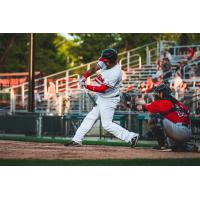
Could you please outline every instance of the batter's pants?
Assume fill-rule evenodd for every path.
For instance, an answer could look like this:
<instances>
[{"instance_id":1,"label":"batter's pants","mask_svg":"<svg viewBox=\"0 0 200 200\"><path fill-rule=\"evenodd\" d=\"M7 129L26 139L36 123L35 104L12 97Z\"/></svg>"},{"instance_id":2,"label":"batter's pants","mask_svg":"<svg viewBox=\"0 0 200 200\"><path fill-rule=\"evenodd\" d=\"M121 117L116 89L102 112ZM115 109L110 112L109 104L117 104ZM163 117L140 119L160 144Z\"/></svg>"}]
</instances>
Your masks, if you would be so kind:
<instances>
[{"instance_id":1,"label":"batter's pants","mask_svg":"<svg viewBox=\"0 0 200 200\"><path fill-rule=\"evenodd\" d=\"M72 140L78 143L81 143L84 137L90 130L91 129L98 118L101 117L101 120L103 128L107 131L112 134L116 137L124 141L129 142L130 142L132 138L138 134L129 131L123 128L119 125L115 123L113 123L113 118L116 107L120 100L120 98L119 97L109 98L98 97L97 102L97 106L94 107L87 115L77 130L75 135Z\"/></svg>"}]
</instances>

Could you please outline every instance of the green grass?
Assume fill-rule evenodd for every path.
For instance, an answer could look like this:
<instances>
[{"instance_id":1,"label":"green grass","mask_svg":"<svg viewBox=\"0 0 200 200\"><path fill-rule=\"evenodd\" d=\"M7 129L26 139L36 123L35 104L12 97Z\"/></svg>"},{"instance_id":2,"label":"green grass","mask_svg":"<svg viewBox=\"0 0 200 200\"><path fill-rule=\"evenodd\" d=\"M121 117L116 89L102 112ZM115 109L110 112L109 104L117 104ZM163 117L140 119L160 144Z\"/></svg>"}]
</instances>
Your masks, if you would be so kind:
<instances>
[{"instance_id":1,"label":"green grass","mask_svg":"<svg viewBox=\"0 0 200 200\"><path fill-rule=\"evenodd\" d=\"M198 159L159 159L161 160L155 159L143 159L125 160L114 159L98 160L31 160L7 159L1 159L0 162L0 166L200 166L200 158Z\"/></svg>"},{"instance_id":2,"label":"green grass","mask_svg":"<svg viewBox=\"0 0 200 200\"><path fill-rule=\"evenodd\" d=\"M1 135L0 138L0 140L13 140L18 141L33 142L50 143L62 143L60 144L70 141L64 138L48 138L40 137L22 136L11 136L5 135L7 136ZM130 146L130 145L122 141L114 141L98 140L94 141L86 140L83 143L83 144L88 145L98 145L115 146ZM139 141L137 147L151 147L155 146L155 142L143 141Z\"/></svg>"}]
</instances>

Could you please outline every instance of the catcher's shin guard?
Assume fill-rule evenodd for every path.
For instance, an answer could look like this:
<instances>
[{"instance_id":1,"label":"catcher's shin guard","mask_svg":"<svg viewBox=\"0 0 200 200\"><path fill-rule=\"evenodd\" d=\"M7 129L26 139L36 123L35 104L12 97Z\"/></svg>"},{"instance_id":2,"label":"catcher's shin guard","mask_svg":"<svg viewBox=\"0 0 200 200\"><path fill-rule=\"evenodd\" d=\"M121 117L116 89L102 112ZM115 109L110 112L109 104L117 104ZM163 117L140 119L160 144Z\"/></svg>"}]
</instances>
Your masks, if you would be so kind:
<instances>
[{"instance_id":1,"label":"catcher's shin guard","mask_svg":"<svg viewBox=\"0 0 200 200\"><path fill-rule=\"evenodd\" d=\"M158 114L153 114L155 115L151 115L151 120L150 122L152 126L152 131L157 140L159 145L162 146L166 146L166 136L164 132L162 120L163 120L163 117L162 116Z\"/></svg>"},{"instance_id":2,"label":"catcher's shin guard","mask_svg":"<svg viewBox=\"0 0 200 200\"><path fill-rule=\"evenodd\" d=\"M166 137L163 129L159 127L156 127L156 126L152 128L152 131L156 138L158 142L159 146L166 146Z\"/></svg>"}]
</instances>

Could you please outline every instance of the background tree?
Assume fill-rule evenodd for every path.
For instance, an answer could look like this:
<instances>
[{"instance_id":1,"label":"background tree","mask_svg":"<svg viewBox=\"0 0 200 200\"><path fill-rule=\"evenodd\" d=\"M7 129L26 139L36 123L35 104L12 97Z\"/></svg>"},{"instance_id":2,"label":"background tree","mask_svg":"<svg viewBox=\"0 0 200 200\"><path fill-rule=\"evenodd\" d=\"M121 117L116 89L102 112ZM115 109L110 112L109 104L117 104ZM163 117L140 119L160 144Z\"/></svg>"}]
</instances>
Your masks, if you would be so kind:
<instances>
[{"instance_id":1,"label":"background tree","mask_svg":"<svg viewBox=\"0 0 200 200\"><path fill-rule=\"evenodd\" d=\"M73 33L75 34L70 34L74 37L74 41L77 45L73 47L69 50L69 52L77 57L80 64L90 62L94 60L97 60L101 50L110 47L114 47L116 42L116 34L110 33L103 34L99 33L83 33L79 34Z\"/></svg>"},{"instance_id":2,"label":"background tree","mask_svg":"<svg viewBox=\"0 0 200 200\"><path fill-rule=\"evenodd\" d=\"M0 72L23 72L28 71L29 47L29 34L18 34L14 33L10 34L4 33L0 35ZM56 72L66 69L66 58L63 54L61 57L60 51L58 47L55 43L55 39L62 37L57 34L51 34L37 34L35 39L36 43L35 52L35 68L40 71L46 74L50 74Z\"/></svg>"},{"instance_id":3,"label":"background tree","mask_svg":"<svg viewBox=\"0 0 200 200\"><path fill-rule=\"evenodd\" d=\"M46 34L42 33L44 34L36 34L36 39L35 60L36 70L38 70L46 74L49 74L64 70L66 69L66 59L64 55L59 54L59 51L55 43L56 38L57 40L58 34L50 33L52 34Z\"/></svg>"},{"instance_id":4,"label":"background tree","mask_svg":"<svg viewBox=\"0 0 200 200\"><path fill-rule=\"evenodd\" d=\"M64 70L68 68L76 66L90 62L94 60L97 60L100 55L101 50L109 47L115 48L120 52L141 46L153 42L161 40L172 40L181 45L188 44L200 44L200 33L72 33L69 35L73 36L73 39L68 39L62 35L54 33L38 33L36 36L36 69L46 74L46 75ZM10 34L0 33L0 72L23 72L28 70L29 38L29 34L15 33Z\"/></svg>"},{"instance_id":5,"label":"background tree","mask_svg":"<svg viewBox=\"0 0 200 200\"><path fill-rule=\"evenodd\" d=\"M28 45L27 47L28 39L28 34L9 34L1 33L0 36L0 71L3 72L7 72L24 71L25 68L27 68L28 60Z\"/></svg>"},{"instance_id":6,"label":"background tree","mask_svg":"<svg viewBox=\"0 0 200 200\"><path fill-rule=\"evenodd\" d=\"M124 51L138 47L149 43L157 41L159 38L159 34L153 33L122 33L118 34L118 43L116 47L121 51Z\"/></svg>"},{"instance_id":7,"label":"background tree","mask_svg":"<svg viewBox=\"0 0 200 200\"><path fill-rule=\"evenodd\" d=\"M57 59L60 60L65 60L65 64L67 68L73 67L78 64L80 64L79 61L78 57L74 54L70 52L72 52L74 48L78 48L78 46L79 44L73 40L69 40L62 36L58 34L56 38L54 40L54 42L53 42L57 50Z\"/></svg>"}]
</instances>

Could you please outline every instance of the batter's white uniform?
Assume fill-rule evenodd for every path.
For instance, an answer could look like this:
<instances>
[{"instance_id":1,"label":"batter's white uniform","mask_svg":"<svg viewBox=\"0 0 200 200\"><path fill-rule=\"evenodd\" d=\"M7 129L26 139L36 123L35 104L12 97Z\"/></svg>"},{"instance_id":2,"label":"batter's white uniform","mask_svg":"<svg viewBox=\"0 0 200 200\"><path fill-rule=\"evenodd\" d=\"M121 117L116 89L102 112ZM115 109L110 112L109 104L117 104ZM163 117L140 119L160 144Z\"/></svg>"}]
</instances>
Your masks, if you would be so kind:
<instances>
[{"instance_id":1,"label":"batter's white uniform","mask_svg":"<svg viewBox=\"0 0 200 200\"><path fill-rule=\"evenodd\" d=\"M106 84L105 85L109 86L109 88L103 93L97 93L98 98L96 102L97 104L88 114L85 118L81 124L72 140L73 141L78 143L82 143L82 141L87 132L90 130L98 118L101 117L101 120L103 128L107 131L123 141L130 142L133 137L138 136L138 134L129 131L123 128L119 125L115 123L113 123L113 118L116 107L120 100L119 91L120 86L122 78L121 65L117 64L113 67L110 69L106 69L106 65L102 64L98 65L101 70L101 73L95 80L98 85Z\"/></svg>"}]
</instances>

